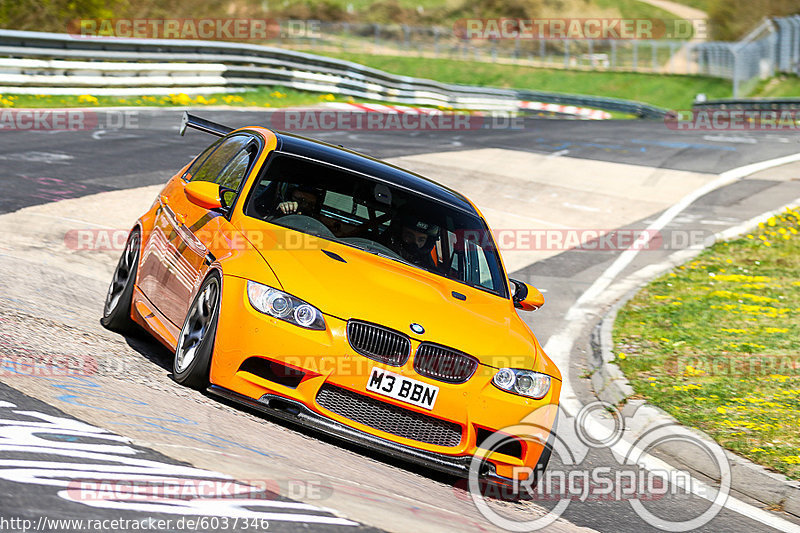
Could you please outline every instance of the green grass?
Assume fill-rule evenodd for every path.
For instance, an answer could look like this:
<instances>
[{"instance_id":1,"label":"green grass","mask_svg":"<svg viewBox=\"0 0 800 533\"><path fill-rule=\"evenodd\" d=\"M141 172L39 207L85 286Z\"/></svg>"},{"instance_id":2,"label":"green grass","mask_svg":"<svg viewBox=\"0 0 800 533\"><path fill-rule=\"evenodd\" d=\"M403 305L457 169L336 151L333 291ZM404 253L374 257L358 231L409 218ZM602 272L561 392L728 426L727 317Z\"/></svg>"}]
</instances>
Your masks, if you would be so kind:
<instances>
[{"instance_id":1,"label":"green grass","mask_svg":"<svg viewBox=\"0 0 800 533\"><path fill-rule=\"evenodd\" d=\"M781 77L761 82L754 91L755 95L762 97L778 98L783 97L796 97L800 96L800 78L796 76L786 75L782 75Z\"/></svg>"},{"instance_id":2,"label":"green grass","mask_svg":"<svg viewBox=\"0 0 800 533\"><path fill-rule=\"evenodd\" d=\"M627 18L658 19L675 19L672 13L638 0L528 0L509 5L471 0L398 0L327 0L326 4L330 6L329 13L337 12L341 14L351 10L355 21L374 22L392 24L430 25L434 24L448 26L463 18L484 18L505 17L516 18L557 17L570 18L603 16ZM305 0L286 0L280 4L279 9L289 13L298 8L309 3Z\"/></svg>"},{"instance_id":3,"label":"green grass","mask_svg":"<svg viewBox=\"0 0 800 533\"><path fill-rule=\"evenodd\" d=\"M618 314L614 332L616 359L640 397L664 409L682 423L704 430L726 448L794 479L800 478L800 322L800 209L772 218L757 231L737 240L716 244L693 261L656 280L639 292Z\"/></svg>"},{"instance_id":4,"label":"green grass","mask_svg":"<svg viewBox=\"0 0 800 533\"><path fill-rule=\"evenodd\" d=\"M682 4L703 11L707 12L710 4L710 0L671 0L677 3Z\"/></svg>"},{"instance_id":5,"label":"green grass","mask_svg":"<svg viewBox=\"0 0 800 533\"><path fill-rule=\"evenodd\" d=\"M165 107L178 106L221 106L274 107L284 107L316 104L322 101L333 101L338 99L334 96L286 89L282 87L263 87L254 90L238 93L223 94L223 93L199 96L189 96L180 92L167 96L94 96L89 94L73 96L33 95L0 95L0 107L29 108L77 107L149 106ZM346 102L347 98L338 98Z\"/></svg>"},{"instance_id":6,"label":"green grass","mask_svg":"<svg viewBox=\"0 0 800 533\"><path fill-rule=\"evenodd\" d=\"M676 18L674 14L670 12L656 7L639 0L594 0L592 3L603 9L617 9L622 17L634 19L657 19L672 20Z\"/></svg>"},{"instance_id":7,"label":"green grass","mask_svg":"<svg viewBox=\"0 0 800 533\"><path fill-rule=\"evenodd\" d=\"M709 99L731 97L731 83L727 80L707 77L618 72L551 69L470 61L345 53L331 53L327 54L397 74L426 78L444 82L612 97L639 101L670 109L689 109L696 94L705 93ZM91 99L69 96L13 95L13 100L0 100L0 107L46 107L125 106L228 105L266 107L282 107L314 104L330 98L346 101L348 97L336 97L287 89L279 86L259 88L241 93L207 95L203 97L169 96L112 97L100 96ZM800 79L796 76L785 76L758 84L750 96L767 97L800 97ZM629 118L617 113L614 118Z\"/></svg>"},{"instance_id":8,"label":"green grass","mask_svg":"<svg viewBox=\"0 0 800 533\"><path fill-rule=\"evenodd\" d=\"M670 109L689 109L696 93L704 93L710 98L723 98L731 96L731 85L729 81L711 77L567 70L539 68L447 59L434 59L414 57L374 56L366 54L347 53L331 55L397 74L433 79L443 82L604 96L635 100Z\"/></svg>"}]
</instances>

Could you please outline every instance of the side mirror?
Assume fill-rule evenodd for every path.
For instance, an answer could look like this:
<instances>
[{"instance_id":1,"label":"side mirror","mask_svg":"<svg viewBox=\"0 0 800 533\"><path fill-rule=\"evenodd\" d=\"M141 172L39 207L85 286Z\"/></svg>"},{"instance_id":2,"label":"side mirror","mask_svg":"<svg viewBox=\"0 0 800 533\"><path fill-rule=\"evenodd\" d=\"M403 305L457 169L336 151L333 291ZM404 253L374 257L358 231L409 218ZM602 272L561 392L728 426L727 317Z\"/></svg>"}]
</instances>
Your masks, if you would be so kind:
<instances>
[{"instance_id":1,"label":"side mirror","mask_svg":"<svg viewBox=\"0 0 800 533\"><path fill-rule=\"evenodd\" d=\"M206 209L217 209L223 207L220 186L214 183L202 181L194 181L189 183L185 187L185 193L190 202Z\"/></svg>"},{"instance_id":2,"label":"side mirror","mask_svg":"<svg viewBox=\"0 0 800 533\"><path fill-rule=\"evenodd\" d=\"M527 311L533 311L541 307L544 303L544 297L538 289L521 281L513 279L508 279L514 287L513 303L515 307Z\"/></svg>"}]
</instances>

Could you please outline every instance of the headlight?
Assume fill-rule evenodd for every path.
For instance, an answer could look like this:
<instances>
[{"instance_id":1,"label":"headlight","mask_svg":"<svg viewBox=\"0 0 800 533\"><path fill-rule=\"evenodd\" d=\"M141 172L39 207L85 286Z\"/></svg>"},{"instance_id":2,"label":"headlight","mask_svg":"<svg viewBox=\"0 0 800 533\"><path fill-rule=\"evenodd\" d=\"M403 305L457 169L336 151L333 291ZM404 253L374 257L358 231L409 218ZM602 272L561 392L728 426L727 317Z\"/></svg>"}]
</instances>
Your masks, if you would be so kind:
<instances>
[{"instance_id":1,"label":"headlight","mask_svg":"<svg viewBox=\"0 0 800 533\"><path fill-rule=\"evenodd\" d=\"M263 313L286 321L307 329L322 330L326 329L324 318L321 311L302 300L291 295L273 288L248 280L247 285L248 298L252 306L257 310Z\"/></svg>"},{"instance_id":2,"label":"headlight","mask_svg":"<svg viewBox=\"0 0 800 533\"><path fill-rule=\"evenodd\" d=\"M499 388L506 391L537 399L541 399L549 392L551 381L549 376L528 370L507 368L501 368L494 376L492 383Z\"/></svg>"}]
</instances>

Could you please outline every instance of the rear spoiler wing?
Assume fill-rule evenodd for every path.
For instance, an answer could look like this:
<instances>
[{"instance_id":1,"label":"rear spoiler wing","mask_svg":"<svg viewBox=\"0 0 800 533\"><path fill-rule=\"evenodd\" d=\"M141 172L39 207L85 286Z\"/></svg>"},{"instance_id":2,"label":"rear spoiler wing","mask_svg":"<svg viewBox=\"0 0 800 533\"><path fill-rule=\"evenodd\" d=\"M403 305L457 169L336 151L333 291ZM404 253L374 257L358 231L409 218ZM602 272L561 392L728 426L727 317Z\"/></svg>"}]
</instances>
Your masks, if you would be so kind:
<instances>
[{"instance_id":1,"label":"rear spoiler wing","mask_svg":"<svg viewBox=\"0 0 800 533\"><path fill-rule=\"evenodd\" d=\"M184 112L179 131L179 132L182 137L185 133L187 128L191 128L220 137L224 136L233 131L235 129L189 114L188 112Z\"/></svg>"}]
</instances>

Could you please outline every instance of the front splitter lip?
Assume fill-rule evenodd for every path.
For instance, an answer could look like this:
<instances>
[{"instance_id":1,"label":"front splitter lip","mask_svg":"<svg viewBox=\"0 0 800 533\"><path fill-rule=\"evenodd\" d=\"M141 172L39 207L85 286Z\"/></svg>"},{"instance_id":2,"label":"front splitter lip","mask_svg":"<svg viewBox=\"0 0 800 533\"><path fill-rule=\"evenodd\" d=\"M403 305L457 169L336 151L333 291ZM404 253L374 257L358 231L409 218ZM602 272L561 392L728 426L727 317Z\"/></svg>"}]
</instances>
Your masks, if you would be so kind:
<instances>
[{"instance_id":1,"label":"front splitter lip","mask_svg":"<svg viewBox=\"0 0 800 533\"><path fill-rule=\"evenodd\" d=\"M392 457L427 467L442 472L464 478L468 478L473 457L469 455L459 456L448 456L406 446L354 429L317 413L298 401L273 394L265 394L258 400L212 384L207 390L213 394L277 417L327 434ZM485 460L481 466L481 480L508 486L511 480L497 475L493 464Z\"/></svg>"}]
</instances>

